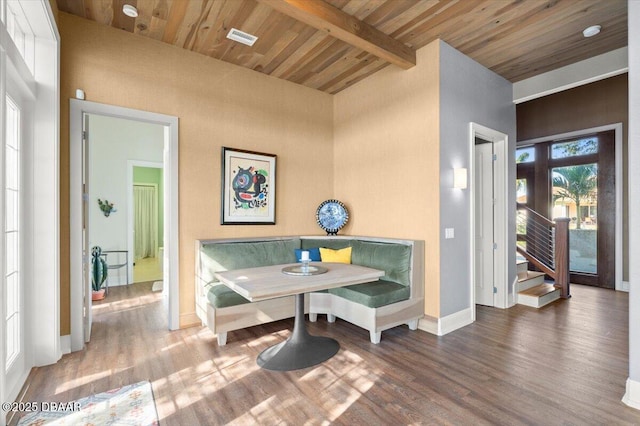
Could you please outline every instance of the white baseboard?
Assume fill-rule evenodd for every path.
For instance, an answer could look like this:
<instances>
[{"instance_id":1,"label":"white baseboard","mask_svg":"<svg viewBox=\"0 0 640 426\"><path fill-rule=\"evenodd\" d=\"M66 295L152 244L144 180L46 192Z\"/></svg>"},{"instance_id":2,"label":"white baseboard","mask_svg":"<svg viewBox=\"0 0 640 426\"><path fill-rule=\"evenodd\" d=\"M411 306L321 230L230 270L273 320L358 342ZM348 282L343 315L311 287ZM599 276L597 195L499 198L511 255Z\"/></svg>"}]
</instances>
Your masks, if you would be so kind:
<instances>
[{"instance_id":1,"label":"white baseboard","mask_svg":"<svg viewBox=\"0 0 640 426\"><path fill-rule=\"evenodd\" d=\"M516 293L518 280L517 274L511 286L511 297L509 301L508 308L510 308L516 305L517 303L517 291Z\"/></svg>"},{"instance_id":2,"label":"white baseboard","mask_svg":"<svg viewBox=\"0 0 640 426\"><path fill-rule=\"evenodd\" d=\"M472 323L473 323L473 313L471 308L468 308L441 318L435 318L426 316L419 320L418 329L440 336L445 335L456 330Z\"/></svg>"},{"instance_id":3,"label":"white baseboard","mask_svg":"<svg viewBox=\"0 0 640 426\"><path fill-rule=\"evenodd\" d=\"M191 313L186 313L180 314L180 327L181 329L196 326L201 326L202 322L195 312L189 312Z\"/></svg>"},{"instance_id":4,"label":"white baseboard","mask_svg":"<svg viewBox=\"0 0 640 426\"><path fill-rule=\"evenodd\" d=\"M71 353L71 336L69 335L63 335L65 336L60 336L60 346L61 352L63 355Z\"/></svg>"},{"instance_id":5,"label":"white baseboard","mask_svg":"<svg viewBox=\"0 0 640 426\"><path fill-rule=\"evenodd\" d=\"M628 406L640 410L640 382L632 380L628 377L626 384L626 390L625 394L622 399L622 402Z\"/></svg>"},{"instance_id":6,"label":"white baseboard","mask_svg":"<svg viewBox=\"0 0 640 426\"><path fill-rule=\"evenodd\" d=\"M427 316L426 315L422 318L418 320L418 329L427 332L431 334L438 335L438 319L433 317Z\"/></svg>"},{"instance_id":7,"label":"white baseboard","mask_svg":"<svg viewBox=\"0 0 640 426\"><path fill-rule=\"evenodd\" d=\"M622 281L620 287L615 289L618 291L630 292L630 283L627 281Z\"/></svg>"}]
</instances>

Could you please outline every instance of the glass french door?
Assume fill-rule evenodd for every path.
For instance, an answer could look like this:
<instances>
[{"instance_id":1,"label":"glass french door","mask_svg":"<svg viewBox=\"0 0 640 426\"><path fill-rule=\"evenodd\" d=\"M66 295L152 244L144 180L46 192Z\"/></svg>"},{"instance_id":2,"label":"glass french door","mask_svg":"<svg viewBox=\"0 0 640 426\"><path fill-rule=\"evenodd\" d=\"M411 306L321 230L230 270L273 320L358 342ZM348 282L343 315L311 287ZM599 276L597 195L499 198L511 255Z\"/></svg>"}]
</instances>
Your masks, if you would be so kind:
<instances>
[{"instance_id":1,"label":"glass french door","mask_svg":"<svg viewBox=\"0 0 640 426\"><path fill-rule=\"evenodd\" d=\"M526 205L552 220L561 217L568 217L570 221L569 229L571 282L607 288L615 288L615 154L614 131L608 131L567 140L539 143L534 146L518 149L516 155L519 160L517 167L518 186L527 186Z\"/></svg>"}]
</instances>

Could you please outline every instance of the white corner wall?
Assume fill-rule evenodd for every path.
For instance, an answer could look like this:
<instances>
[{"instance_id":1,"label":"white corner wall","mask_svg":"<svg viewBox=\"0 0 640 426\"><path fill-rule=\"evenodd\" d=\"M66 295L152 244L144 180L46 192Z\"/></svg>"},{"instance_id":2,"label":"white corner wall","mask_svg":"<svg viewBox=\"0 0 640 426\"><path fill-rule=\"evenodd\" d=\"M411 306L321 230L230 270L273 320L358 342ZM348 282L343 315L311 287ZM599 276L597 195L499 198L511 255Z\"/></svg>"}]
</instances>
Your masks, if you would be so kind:
<instances>
[{"instance_id":1,"label":"white corner wall","mask_svg":"<svg viewBox=\"0 0 640 426\"><path fill-rule=\"evenodd\" d=\"M163 163L164 129L162 125L99 115L90 115L88 130L90 161L89 224L90 247L99 246L104 250L126 250L128 246L128 237L129 233L127 217L128 205L127 178L128 174L128 160ZM109 286L126 284L126 268L110 271ZM108 200L117 209L106 218L99 207L97 199ZM109 260L114 255L109 255Z\"/></svg>"},{"instance_id":2,"label":"white corner wall","mask_svg":"<svg viewBox=\"0 0 640 426\"><path fill-rule=\"evenodd\" d=\"M628 78L629 84L629 135L628 158L629 182L640 182L640 170L637 166L640 162L640 18L640 2L633 0L628 0L628 32L629 70ZM630 262L629 271L629 376L626 387L626 392L623 398L624 403L640 410L640 265L635 262ZM640 252L640 220L637 214L629 216L629 259L637 259ZM629 185L629 212L635 212L640 211L640 185Z\"/></svg>"}]
</instances>

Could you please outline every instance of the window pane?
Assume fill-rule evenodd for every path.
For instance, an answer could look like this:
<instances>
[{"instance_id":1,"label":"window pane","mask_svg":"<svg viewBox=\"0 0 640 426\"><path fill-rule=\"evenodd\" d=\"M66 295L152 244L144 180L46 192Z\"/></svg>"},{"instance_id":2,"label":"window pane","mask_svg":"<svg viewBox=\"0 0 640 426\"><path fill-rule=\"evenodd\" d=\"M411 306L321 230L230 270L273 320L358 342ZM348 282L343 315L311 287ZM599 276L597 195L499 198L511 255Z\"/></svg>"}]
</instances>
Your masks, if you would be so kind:
<instances>
[{"instance_id":1,"label":"window pane","mask_svg":"<svg viewBox=\"0 0 640 426\"><path fill-rule=\"evenodd\" d=\"M18 236L16 232L10 232L5 234L6 238L6 274L9 274L13 272L18 270L18 257L19 253Z\"/></svg>"},{"instance_id":2,"label":"window pane","mask_svg":"<svg viewBox=\"0 0 640 426\"><path fill-rule=\"evenodd\" d=\"M6 144L8 147L17 148L18 131L18 112L17 108L10 99L7 99L7 112L6 131L7 139Z\"/></svg>"},{"instance_id":3,"label":"window pane","mask_svg":"<svg viewBox=\"0 0 640 426\"><path fill-rule=\"evenodd\" d=\"M18 195L16 191L12 190L6 190L6 231L14 231L18 230Z\"/></svg>"},{"instance_id":4,"label":"window pane","mask_svg":"<svg viewBox=\"0 0 640 426\"><path fill-rule=\"evenodd\" d=\"M551 155L553 159L592 154L599 152L598 151L598 141L596 137L592 137L569 142L557 143L552 145L551 151Z\"/></svg>"},{"instance_id":5,"label":"window pane","mask_svg":"<svg viewBox=\"0 0 640 426\"><path fill-rule=\"evenodd\" d=\"M4 161L2 168L5 175L5 187L1 189L5 195L5 204L4 208L5 226L2 245L4 255L2 260L6 267L5 274L2 278L4 287L6 291L6 299L1 302L5 304L6 312L6 341L2 343L6 345L6 368L10 367L21 351L20 343L21 335L20 308L21 286L19 269L20 265L20 236L19 231L20 205L19 201L20 197L20 111L16 105L10 98L6 96L5 100L6 110L6 132L3 139Z\"/></svg>"},{"instance_id":6,"label":"window pane","mask_svg":"<svg viewBox=\"0 0 640 426\"><path fill-rule=\"evenodd\" d=\"M7 319L6 328L7 326L7 356L6 367L8 370L15 359L16 359L20 351L19 342L20 330L19 315L17 313Z\"/></svg>"},{"instance_id":7,"label":"window pane","mask_svg":"<svg viewBox=\"0 0 640 426\"><path fill-rule=\"evenodd\" d=\"M553 202L552 219L560 217L570 217L569 231L570 247L570 270L576 272L597 273L597 185L598 169L597 164L589 164L556 168L552 169L553 195Z\"/></svg>"},{"instance_id":8,"label":"window pane","mask_svg":"<svg viewBox=\"0 0 640 426\"><path fill-rule=\"evenodd\" d=\"M18 294L19 296L18 287L18 273L13 273L7 277L7 291L6 314L8 318L18 310L19 304Z\"/></svg>"},{"instance_id":9,"label":"window pane","mask_svg":"<svg viewBox=\"0 0 640 426\"><path fill-rule=\"evenodd\" d=\"M16 189L18 185L18 154L16 150L7 146L6 153L6 174L5 172L6 180L6 188Z\"/></svg>"},{"instance_id":10,"label":"window pane","mask_svg":"<svg viewBox=\"0 0 640 426\"><path fill-rule=\"evenodd\" d=\"M535 160L535 151L534 147L527 147L525 148L521 148L516 150L516 162L517 164L522 163L527 163L534 162Z\"/></svg>"},{"instance_id":11,"label":"window pane","mask_svg":"<svg viewBox=\"0 0 640 426\"><path fill-rule=\"evenodd\" d=\"M516 182L516 194L517 200L516 198L517 203L526 204L527 202L527 179L517 179Z\"/></svg>"}]
</instances>

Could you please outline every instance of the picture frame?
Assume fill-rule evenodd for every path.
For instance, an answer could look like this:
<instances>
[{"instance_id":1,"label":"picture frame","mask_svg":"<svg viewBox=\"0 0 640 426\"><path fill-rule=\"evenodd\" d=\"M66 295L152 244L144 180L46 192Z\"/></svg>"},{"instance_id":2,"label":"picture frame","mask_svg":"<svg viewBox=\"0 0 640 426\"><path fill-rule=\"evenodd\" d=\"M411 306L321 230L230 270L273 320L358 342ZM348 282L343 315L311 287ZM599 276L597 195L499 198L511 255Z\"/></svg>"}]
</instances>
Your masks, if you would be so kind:
<instances>
[{"instance_id":1,"label":"picture frame","mask_svg":"<svg viewBox=\"0 0 640 426\"><path fill-rule=\"evenodd\" d=\"M221 225L275 225L276 189L276 155L226 147L222 147L221 210Z\"/></svg>"}]
</instances>

